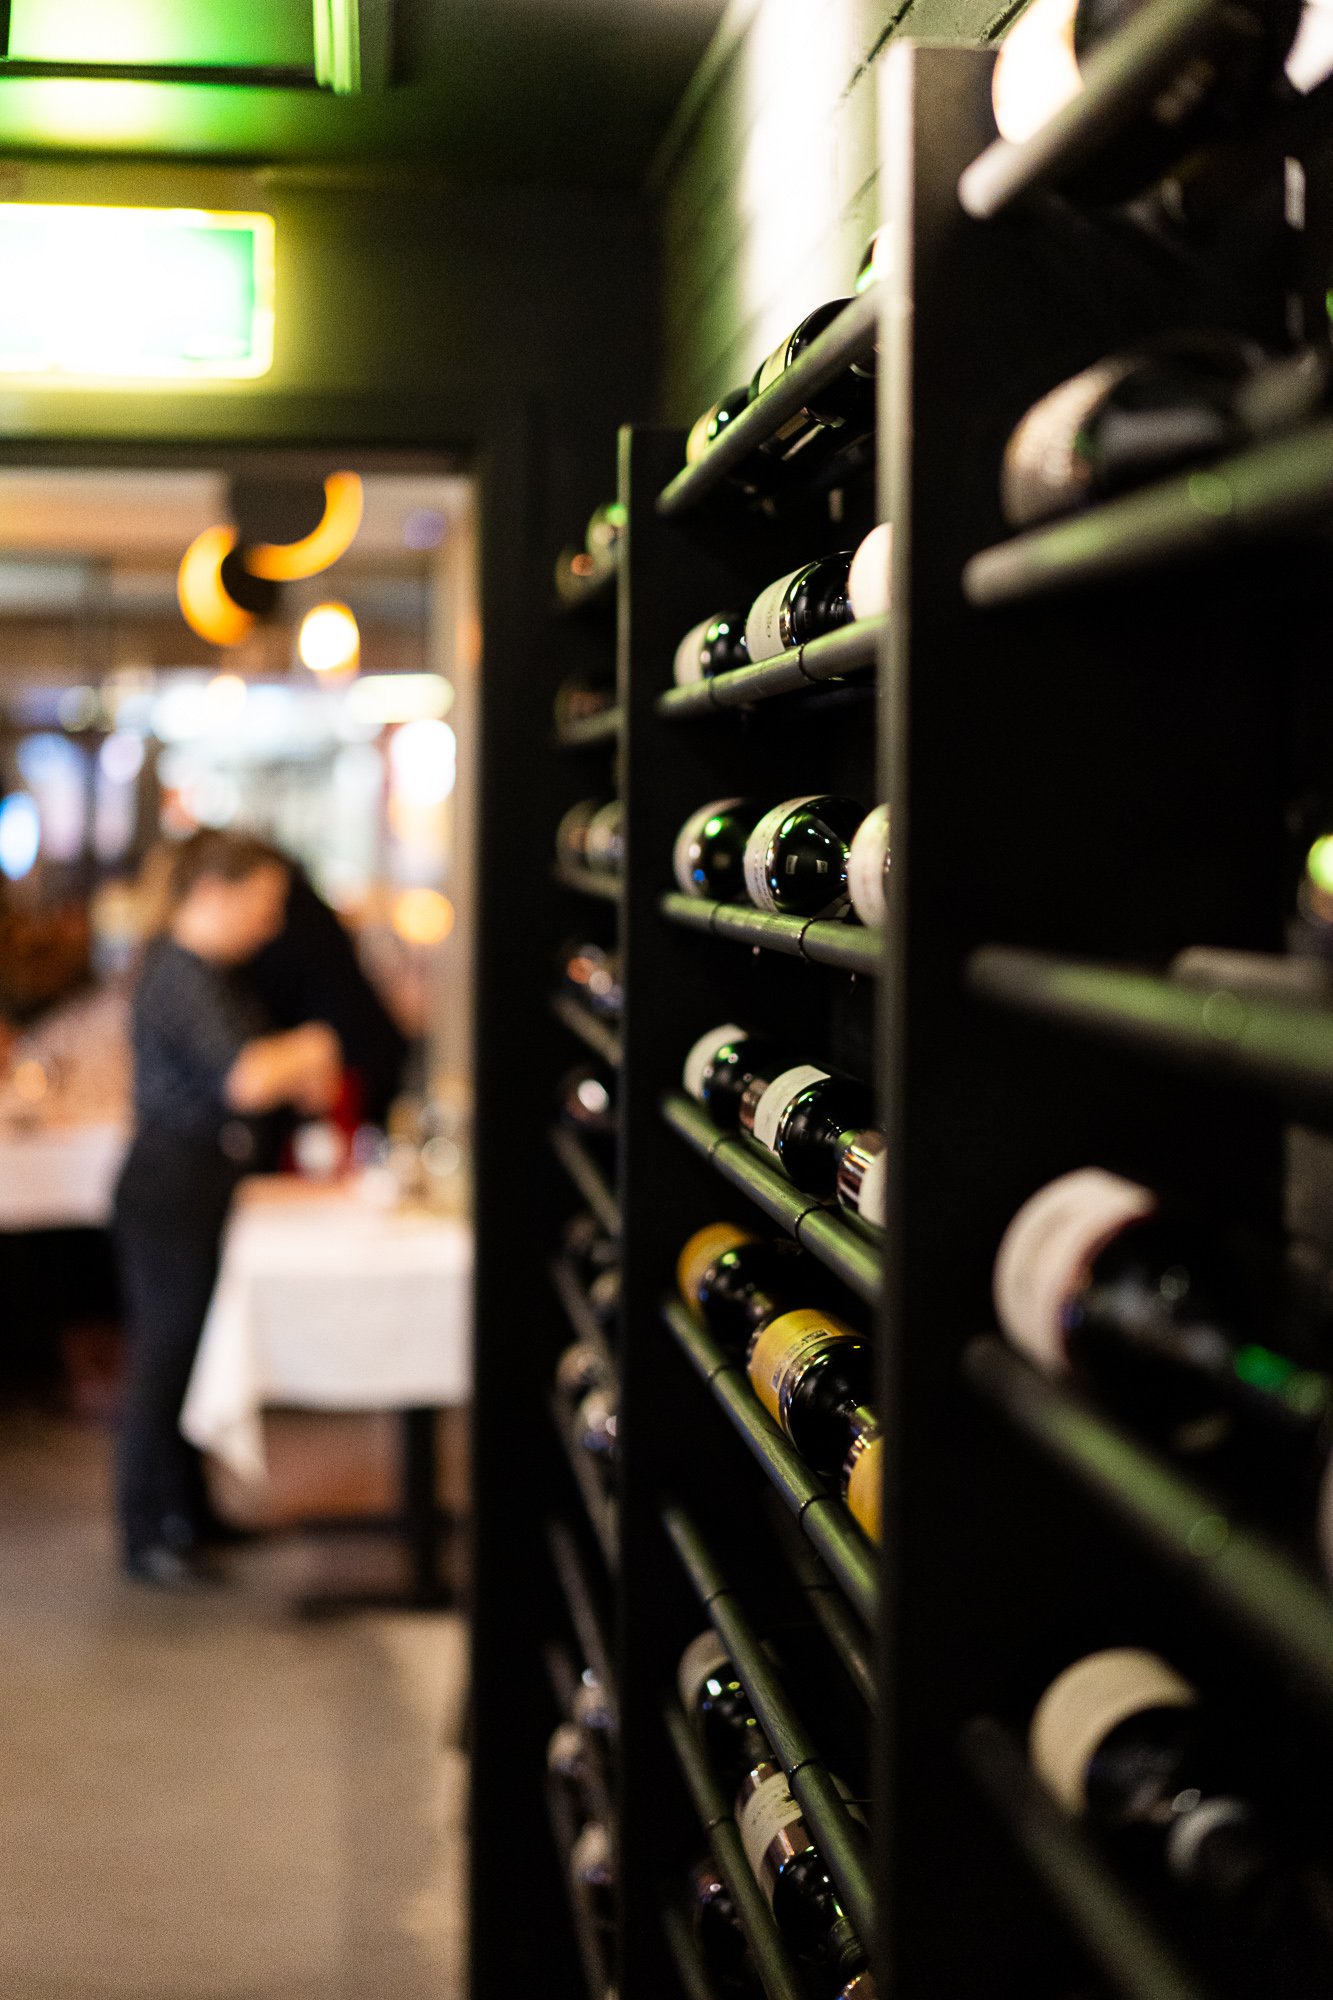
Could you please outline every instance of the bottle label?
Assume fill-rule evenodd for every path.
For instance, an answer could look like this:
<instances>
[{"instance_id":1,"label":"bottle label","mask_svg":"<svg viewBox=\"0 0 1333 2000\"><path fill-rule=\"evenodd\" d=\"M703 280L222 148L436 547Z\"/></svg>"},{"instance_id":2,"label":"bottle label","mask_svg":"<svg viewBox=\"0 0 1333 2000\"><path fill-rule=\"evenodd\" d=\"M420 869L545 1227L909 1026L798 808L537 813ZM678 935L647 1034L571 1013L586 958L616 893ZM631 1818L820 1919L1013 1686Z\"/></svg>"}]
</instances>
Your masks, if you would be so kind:
<instances>
[{"instance_id":1,"label":"bottle label","mask_svg":"<svg viewBox=\"0 0 1333 2000\"><path fill-rule=\"evenodd\" d=\"M731 1678L730 1655L716 1631L710 1627L689 1644L682 1655L677 1670L677 1688L682 1706L693 1724L699 1697L707 1681L727 1669L727 1677Z\"/></svg>"},{"instance_id":2,"label":"bottle label","mask_svg":"<svg viewBox=\"0 0 1333 2000\"><path fill-rule=\"evenodd\" d=\"M758 1240L753 1234L726 1222L718 1222L704 1227L691 1236L679 1253L676 1270L678 1288L683 1301L692 1308L697 1307L703 1279L711 1267L725 1251Z\"/></svg>"},{"instance_id":3,"label":"bottle label","mask_svg":"<svg viewBox=\"0 0 1333 2000\"><path fill-rule=\"evenodd\" d=\"M882 1538L883 1439L880 1432L873 1432L858 1439L846 1469L846 1503L851 1514L868 1538L878 1545Z\"/></svg>"},{"instance_id":4,"label":"bottle label","mask_svg":"<svg viewBox=\"0 0 1333 2000\"><path fill-rule=\"evenodd\" d=\"M1088 420L1135 364L1127 357L1096 364L1052 390L1028 411L1011 435L1005 450L1001 475L1003 512L1011 525L1020 527L1075 505L1085 493L1091 474L1076 449L1077 440Z\"/></svg>"},{"instance_id":5,"label":"bottle label","mask_svg":"<svg viewBox=\"0 0 1333 2000\"><path fill-rule=\"evenodd\" d=\"M828 1080L828 1073L815 1066L803 1065L786 1070L770 1082L755 1107L752 1130L753 1139L771 1152L776 1153L777 1139L787 1112L794 1099L811 1084Z\"/></svg>"},{"instance_id":6,"label":"bottle label","mask_svg":"<svg viewBox=\"0 0 1333 2000\"><path fill-rule=\"evenodd\" d=\"M1125 1225L1154 1213L1157 1200L1148 1190L1103 1170L1090 1167L1059 1177L1030 1198L1013 1218L1002 1239L994 1267L993 1297L1001 1328L1010 1341L1041 1368L1056 1374L1066 1369L1065 1330L1068 1307L1086 1285L1094 1260Z\"/></svg>"},{"instance_id":7,"label":"bottle label","mask_svg":"<svg viewBox=\"0 0 1333 2000\"><path fill-rule=\"evenodd\" d=\"M847 593L854 618L860 620L884 614L890 609L890 569L892 545L892 525L885 521L872 529L856 549L849 570Z\"/></svg>"},{"instance_id":8,"label":"bottle label","mask_svg":"<svg viewBox=\"0 0 1333 2000\"><path fill-rule=\"evenodd\" d=\"M744 1850L752 1873L770 1898L779 1873L791 1857L813 1846L799 1807L790 1792L785 1774L770 1766L771 1775L763 1777L739 1806L738 1824Z\"/></svg>"},{"instance_id":9,"label":"bottle label","mask_svg":"<svg viewBox=\"0 0 1333 2000\"><path fill-rule=\"evenodd\" d=\"M861 824L851 842L847 872L848 887L854 911L862 923L872 928L883 926L887 920L887 879L890 862L890 807L885 804L875 808Z\"/></svg>"},{"instance_id":10,"label":"bottle label","mask_svg":"<svg viewBox=\"0 0 1333 2000\"><path fill-rule=\"evenodd\" d=\"M791 798L774 807L759 820L749 835L744 852L744 883L747 896L755 907L770 914L779 914L779 907L768 883L770 850L787 816L824 795L815 794Z\"/></svg>"},{"instance_id":11,"label":"bottle label","mask_svg":"<svg viewBox=\"0 0 1333 2000\"><path fill-rule=\"evenodd\" d=\"M861 1133L844 1151L838 1167L837 1190L839 1201L864 1221L880 1228L886 1227L887 1209L887 1179L886 1148L882 1135L874 1131Z\"/></svg>"},{"instance_id":12,"label":"bottle label","mask_svg":"<svg viewBox=\"0 0 1333 2000\"><path fill-rule=\"evenodd\" d=\"M1045 1691L1033 1716L1029 1734L1029 1756L1039 1778L1067 1809L1080 1814L1086 1809L1086 1776L1093 1758L1112 1731L1135 1714L1158 1708L1190 1708L1197 1702L1193 1688L1158 1656L1139 1649L1123 1648L1094 1653L1071 1666Z\"/></svg>"},{"instance_id":13,"label":"bottle label","mask_svg":"<svg viewBox=\"0 0 1333 2000\"><path fill-rule=\"evenodd\" d=\"M683 1068L682 1080L685 1091L697 1101L702 1102L705 1077L714 1056L722 1046L744 1035L744 1030L735 1023L728 1023L710 1030L691 1047Z\"/></svg>"},{"instance_id":14,"label":"bottle label","mask_svg":"<svg viewBox=\"0 0 1333 2000\"><path fill-rule=\"evenodd\" d=\"M703 640L713 618L709 617L701 620L686 633L679 643L675 653L673 673L675 684L683 686L698 683L703 679L702 662Z\"/></svg>"},{"instance_id":15,"label":"bottle label","mask_svg":"<svg viewBox=\"0 0 1333 2000\"><path fill-rule=\"evenodd\" d=\"M756 1395L775 1422L781 1425L791 1397L812 1362L844 1342L857 1340L860 1336L836 1317L814 1308L803 1308L778 1315L760 1328L752 1345L747 1364L749 1378Z\"/></svg>"},{"instance_id":16,"label":"bottle label","mask_svg":"<svg viewBox=\"0 0 1333 2000\"><path fill-rule=\"evenodd\" d=\"M681 828L676 840L673 853L673 872L678 886L683 894L703 898L706 894L706 887L694 877L694 856L699 842L710 819L741 804L739 796L709 802L690 816Z\"/></svg>"},{"instance_id":17,"label":"bottle label","mask_svg":"<svg viewBox=\"0 0 1333 2000\"><path fill-rule=\"evenodd\" d=\"M747 616L745 629L747 648L751 663L755 664L788 650L790 642L788 622L785 615L785 602L788 591L809 565L803 566L773 582L756 597Z\"/></svg>"}]
</instances>

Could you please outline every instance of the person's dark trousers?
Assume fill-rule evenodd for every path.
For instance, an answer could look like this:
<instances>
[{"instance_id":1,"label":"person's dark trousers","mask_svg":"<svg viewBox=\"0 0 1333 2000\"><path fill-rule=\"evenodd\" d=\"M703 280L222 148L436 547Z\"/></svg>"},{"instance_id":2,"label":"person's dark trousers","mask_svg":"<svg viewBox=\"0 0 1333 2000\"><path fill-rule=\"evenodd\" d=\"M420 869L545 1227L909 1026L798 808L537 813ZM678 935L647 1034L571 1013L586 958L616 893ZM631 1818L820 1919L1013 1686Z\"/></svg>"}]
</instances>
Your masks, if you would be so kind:
<instances>
[{"instance_id":1,"label":"person's dark trousers","mask_svg":"<svg viewBox=\"0 0 1333 2000\"><path fill-rule=\"evenodd\" d=\"M217 1272L222 1229L240 1171L214 1147L163 1134L141 1134L134 1142L116 1194L115 1231L128 1338L128 1353L117 1453L117 1495L124 1555L131 1558L155 1547L189 1548L208 1512L199 1456L179 1432L179 1417Z\"/></svg>"}]
</instances>

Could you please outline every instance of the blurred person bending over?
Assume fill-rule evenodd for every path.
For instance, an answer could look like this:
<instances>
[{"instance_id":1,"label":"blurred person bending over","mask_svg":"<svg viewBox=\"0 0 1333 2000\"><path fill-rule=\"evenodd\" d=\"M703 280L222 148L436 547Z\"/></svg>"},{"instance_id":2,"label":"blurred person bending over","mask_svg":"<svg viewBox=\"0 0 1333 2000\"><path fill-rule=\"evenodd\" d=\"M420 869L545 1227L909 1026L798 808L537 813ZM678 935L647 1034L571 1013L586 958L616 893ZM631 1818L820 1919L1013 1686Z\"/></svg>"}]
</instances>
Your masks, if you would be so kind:
<instances>
[{"instance_id":1,"label":"blurred person bending over","mask_svg":"<svg viewBox=\"0 0 1333 2000\"><path fill-rule=\"evenodd\" d=\"M284 1105L313 1115L326 1114L341 1090L341 1056L336 1034L316 1020L273 1034L241 968L282 929L289 879L287 863L274 849L246 836L202 829L172 851L165 927L145 951L132 1005L135 1135L115 1194L115 1229L129 1338L129 1355L118 1448L118 1498L124 1567L134 1577L170 1588L193 1581L192 1554L221 1530L209 1507L199 1457L179 1432L180 1412L218 1267L222 1228L238 1180L257 1163L259 1120Z\"/></svg>"}]
</instances>

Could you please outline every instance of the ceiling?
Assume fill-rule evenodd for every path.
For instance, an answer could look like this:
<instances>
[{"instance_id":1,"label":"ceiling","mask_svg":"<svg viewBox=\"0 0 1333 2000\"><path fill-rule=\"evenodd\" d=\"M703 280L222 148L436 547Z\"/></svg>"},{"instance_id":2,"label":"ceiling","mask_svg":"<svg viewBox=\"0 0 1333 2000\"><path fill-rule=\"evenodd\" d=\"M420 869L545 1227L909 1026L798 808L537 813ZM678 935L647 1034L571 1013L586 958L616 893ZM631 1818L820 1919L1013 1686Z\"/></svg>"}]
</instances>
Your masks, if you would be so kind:
<instances>
[{"instance_id":1,"label":"ceiling","mask_svg":"<svg viewBox=\"0 0 1333 2000\"><path fill-rule=\"evenodd\" d=\"M0 150L30 154L91 153L277 163L425 163L457 182L534 180L598 186L638 186L723 11L723 0L393 0L395 85L387 90L344 96L308 89L54 76L0 76ZM312 0L225 0L213 7L191 0L70 0L13 0L13 56L39 60L217 62L305 65Z\"/></svg>"}]
</instances>

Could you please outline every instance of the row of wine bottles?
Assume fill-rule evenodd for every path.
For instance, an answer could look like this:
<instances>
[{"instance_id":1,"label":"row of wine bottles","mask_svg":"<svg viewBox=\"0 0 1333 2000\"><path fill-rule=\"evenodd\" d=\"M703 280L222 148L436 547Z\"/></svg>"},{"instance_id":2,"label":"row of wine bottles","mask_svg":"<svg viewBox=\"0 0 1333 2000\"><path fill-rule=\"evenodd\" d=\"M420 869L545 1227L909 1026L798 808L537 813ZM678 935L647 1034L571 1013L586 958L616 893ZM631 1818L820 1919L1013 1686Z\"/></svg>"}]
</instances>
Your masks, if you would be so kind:
<instances>
[{"instance_id":1,"label":"row of wine bottles","mask_svg":"<svg viewBox=\"0 0 1333 2000\"><path fill-rule=\"evenodd\" d=\"M1327 1566L1333 1567L1333 1476L1329 1472L1333 1381L1323 1368L1303 1366L1269 1342L1268 1322L1281 1316L1222 1231L1201 1216L1162 1203L1153 1192L1100 1168L1084 1168L1060 1177L1032 1196L1015 1215L1001 1241L993 1273L998 1322L1006 1338L1046 1373L1074 1376L1127 1425L1208 1468L1240 1491L1248 1506L1305 1542L1317 1537Z\"/></svg>"},{"instance_id":2,"label":"row of wine bottles","mask_svg":"<svg viewBox=\"0 0 1333 2000\"><path fill-rule=\"evenodd\" d=\"M881 614L889 609L890 526L881 523L866 536L855 551L838 551L806 563L768 585L744 612L728 608L700 621L685 634L675 649L673 673L676 685L690 685L725 672L761 662L801 646L852 621Z\"/></svg>"},{"instance_id":3,"label":"row of wine bottles","mask_svg":"<svg viewBox=\"0 0 1333 2000\"><path fill-rule=\"evenodd\" d=\"M751 1702L719 1635L710 1627L687 1646L678 1665L677 1686L684 1713L699 1739L717 1781L733 1806L748 1864L765 1895L780 1935L821 1995L840 2000L876 2000L867 1953L844 1909L779 1761L754 1714ZM853 1818L862 1818L843 1787Z\"/></svg>"},{"instance_id":4,"label":"row of wine bottles","mask_svg":"<svg viewBox=\"0 0 1333 2000\"><path fill-rule=\"evenodd\" d=\"M619 1466L618 1420L619 1394L614 1374L603 1355L591 1342L576 1341L562 1352L556 1365L555 1390L569 1411L571 1442L593 1467L600 1488L607 1497L615 1495ZM618 1271L611 1268L618 1282Z\"/></svg>"},{"instance_id":5,"label":"row of wine bottles","mask_svg":"<svg viewBox=\"0 0 1333 2000\"><path fill-rule=\"evenodd\" d=\"M582 1900L605 1953L609 1956L615 1930L616 1856L604 1802L610 1798L615 1765L614 1719L604 1689L593 1670L584 1668L567 1712L548 1740L546 1755L548 1782L558 1790L578 1830L564 1859L572 1887ZM610 1986L604 2000L611 2000Z\"/></svg>"},{"instance_id":6,"label":"row of wine bottles","mask_svg":"<svg viewBox=\"0 0 1333 2000\"><path fill-rule=\"evenodd\" d=\"M582 549L564 548L556 559L555 584L557 600L567 604L577 602L593 581L616 568L626 523L626 510L620 501L607 501L599 505L590 516Z\"/></svg>"},{"instance_id":7,"label":"row of wine bottles","mask_svg":"<svg viewBox=\"0 0 1333 2000\"><path fill-rule=\"evenodd\" d=\"M874 1355L859 1333L841 1318L809 1303L819 1288L819 1271L799 1247L787 1239L763 1238L727 1222L715 1222L693 1233L678 1255L676 1277L679 1294L730 1357L744 1359L750 1383L761 1404L815 1473L836 1485L854 1519L870 1539L879 1541L881 1528L882 1434L871 1404Z\"/></svg>"},{"instance_id":8,"label":"row of wine bottles","mask_svg":"<svg viewBox=\"0 0 1333 2000\"><path fill-rule=\"evenodd\" d=\"M840 1204L864 1221L882 1227L885 1219L885 1149L882 1135L873 1125L873 1094L867 1085L798 1060L779 1044L730 1022L708 1030L690 1049L683 1068L682 1085L724 1133L740 1133L773 1157L795 1187L822 1200L836 1195Z\"/></svg>"},{"instance_id":9,"label":"row of wine bottles","mask_svg":"<svg viewBox=\"0 0 1333 2000\"><path fill-rule=\"evenodd\" d=\"M869 812L849 798L819 793L787 799L764 811L743 797L714 800L695 811L681 827L673 850L673 874L682 894L724 902L747 900L764 913L817 919L841 918L850 907L863 924L874 927L886 922L890 852L890 816L887 804Z\"/></svg>"}]
</instances>

